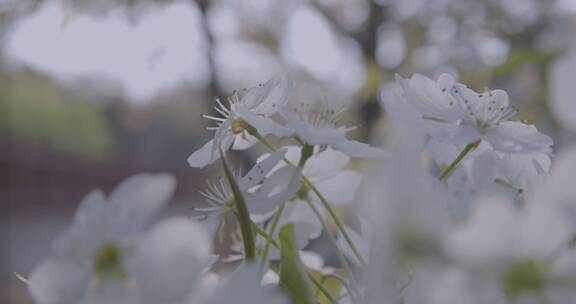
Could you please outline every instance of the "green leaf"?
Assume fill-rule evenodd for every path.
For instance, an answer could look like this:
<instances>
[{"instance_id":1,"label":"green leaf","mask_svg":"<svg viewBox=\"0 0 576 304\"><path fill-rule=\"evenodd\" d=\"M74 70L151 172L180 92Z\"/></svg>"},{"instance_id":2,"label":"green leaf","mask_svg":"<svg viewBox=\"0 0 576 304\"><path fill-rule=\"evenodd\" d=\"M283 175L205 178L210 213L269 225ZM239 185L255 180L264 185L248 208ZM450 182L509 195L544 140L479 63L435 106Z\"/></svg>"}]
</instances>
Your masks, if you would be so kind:
<instances>
[{"instance_id":1,"label":"green leaf","mask_svg":"<svg viewBox=\"0 0 576 304\"><path fill-rule=\"evenodd\" d=\"M318 303L323 304L328 304L339 303L330 295L337 295L341 292L342 286L340 281L333 277L324 276L320 273L315 271L309 271L309 275L312 282L315 286L314 291L314 295Z\"/></svg>"},{"instance_id":2,"label":"green leaf","mask_svg":"<svg viewBox=\"0 0 576 304\"><path fill-rule=\"evenodd\" d=\"M287 224L281 228L279 235L281 260L280 269L280 284L289 295L293 304L310 304L314 303L312 296L309 279L303 267L299 257L298 249L295 244L293 224Z\"/></svg>"}]
</instances>

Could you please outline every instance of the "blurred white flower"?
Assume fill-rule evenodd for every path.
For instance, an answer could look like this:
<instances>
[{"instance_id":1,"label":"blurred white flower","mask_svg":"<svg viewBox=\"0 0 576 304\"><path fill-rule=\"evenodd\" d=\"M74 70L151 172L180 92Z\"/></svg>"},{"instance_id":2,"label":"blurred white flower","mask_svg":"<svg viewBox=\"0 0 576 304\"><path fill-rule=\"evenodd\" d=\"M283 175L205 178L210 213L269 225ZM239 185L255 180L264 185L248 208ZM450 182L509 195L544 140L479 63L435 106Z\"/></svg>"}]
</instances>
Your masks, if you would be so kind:
<instances>
[{"instance_id":1,"label":"blurred white flower","mask_svg":"<svg viewBox=\"0 0 576 304\"><path fill-rule=\"evenodd\" d=\"M213 295L206 303L211 304L247 303L287 304L290 301L280 291L273 287L262 286L261 282L262 278L259 265L256 263L247 264L243 262L231 275L224 279L216 289Z\"/></svg>"},{"instance_id":2,"label":"blurred white flower","mask_svg":"<svg viewBox=\"0 0 576 304\"><path fill-rule=\"evenodd\" d=\"M359 217L357 229L349 235L360 252L368 263L360 269L360 284L362 303L381 303L382 299L388 299L392 302L399 300L405 292L409 282L431 263L436 263L441 255L441 242L444 233L450 222L444 203L445 198L435 185L437 181L425 173L421 165L420 151L425 137L415 128L401 128L394 137L398 139L390 149L390 156L385 163L372 166L360 190L356 212ZM349 248L340 242L345 254L350 255Z\"/></svg>"},{"instance_id":3,"label":"blurred white flower","mask_svg":"<svg viewBox=\"0 0 576 304\"><path fill-rule=\"evenodd\" d=\"M556 60L550 66L548 84L550 87L549 93L550 107L552 113L558 122L564 127L576 133L576 121L573 116L576 112L576 103L574 99L576 88L573 80L576 72L576 43L573 43L572 48ZM575 41L573 38L568 41Z\"/></svg>"},{"instance_id":4,"label":"blurred white flower","mask_svg":"<svg viewBox=\"0 0 576 304\"><path fill-rule=\"evenodd\" d=\"M517 205L521 205L523 198L531 192L534 187L540 184L550 169L550 156L542 153L512 154L495 152L488 144L480 144L461 164L447 181L445 185L439 185L447 190L448 202L448 207L455 217L461 219L467 216L469 209L476 197L484 195L495 195L504 196ZM457 157L459 152L456 146L445 144L435 141L429 141L425 148L437 163L445 165Z\"/></svg>"},{"instance_id":5,"label":"blurred white flower","mask_svg":"<svg viewBox=\"0 0 576 304\"><path fill-rule=\"evenodd\" d=\"M36 303L56 304L75 303L187 303L190 295L208 263L211 250L210 240L201 226L187 219L180 218L168 219L147 230L149 221L172 195L176 182L170 175L156 175L140 174L128 178L113 191L107 200L101 191L93 191L82 200L71 226L54 243L53 254L40 263L31 273L29 289Z\"/></svg>"},{"instance_id":6,"label":"blurred white flower","mask_svg":"<svg viewBox=\"0 0 576 304\"><path fill-rule=\"evenodd\" d=\"M510 106L507 93L502 90L494 90L482 93L476 93L463 84L457 83L453 77L447 74L442 74L436 82L424 76L417 74L408 79L404 79L399 76L395 77L401 89L400 101L392 99L387 102L394 103L403 102L407 105L393 105L388 108L410 108L418 114L406 115L407 111L395 111L390 114L403 113L406 117L400 118L413 121L414 116L418 116L432 137L437 140L462 147L480 139L489 143L497 151L507 153L550 153L552 142L551 138L541 133L532 125L509 120L517 111Z\"/></svg>"},{"instance_id":7,"label":"blurred white flower","mask_svg":"<svg viewBox=\"0 0 576 304\"><path fill-rule=\"evenodd\" d=\"M441 290L432 291L443 301L454 302L456 298L449 300L448 296L455 296L459 300L464 292L469 300L464 303L507 303L530 298L534 300L546 299L552 303L565 303L552 301L555 287L563 287L562 280L571 279L576 273L568 275L559 271L557 263L569 252L575 249L568 247L573 235L569 221L555 209L546 204L530 204L524 209L518 211L506 201L496 197L482 199L478 204L470 220L466 223L449 233L447 241L447 250L456 261L456 269L448 268L435 287ZM451 284L442 280L452 280Z\"/></svg>"},{"instance_id":8,"label":"blurred white flower","mask_svg":"<svg viewBox=\"0 0 576 304\"><path fill-rule=\"evenodd\" d=\"M282 136L290 135L290 131L278 124L273 123L266 118L274 114L279 107L287 101L290 83L285 77L289 77L285 74L270 80L263 85L252 88L241 93L237 93L229 97L227 106L218 99L214 108L222 117L218 117L207 115L202 116L216 122L216 126L207 128L215 131L214 138L188 157L189 166L201 168L214 162L220 157L218 150L220 146L225 152L232 147L236 149L246 149L256 142L255 138L249 134L248 128L253 127L263 136L270 134Z\"/></svg>"}]
</instances>

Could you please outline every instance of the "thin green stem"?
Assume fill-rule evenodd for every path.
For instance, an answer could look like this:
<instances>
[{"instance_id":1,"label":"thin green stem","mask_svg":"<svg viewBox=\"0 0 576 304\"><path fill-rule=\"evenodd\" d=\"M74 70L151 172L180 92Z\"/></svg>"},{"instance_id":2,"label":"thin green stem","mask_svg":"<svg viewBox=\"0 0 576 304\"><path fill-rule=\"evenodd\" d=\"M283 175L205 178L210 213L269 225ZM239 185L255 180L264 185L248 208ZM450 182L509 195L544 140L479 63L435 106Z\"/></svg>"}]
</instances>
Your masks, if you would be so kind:
<instances>
[{"instance_id":1,"label":"thin green stem","mask_svg":"<svg viewBox=\"0 0 576 304\"><path fill-rule=\"evenodd\" d=\"M271 245L273 241L273 237L282 214L285 207L285 205L281 204L278 208L275 214L271 224L270 230L268 233L268 237L266 238L266 242L264 246L262 257L262 260L264 264L267 262L267 258L269 253L270 245Z\"/></svg>"},{"instance_id":2,"label":"thin green stem","mask_svg":"<svg viewBox=\"0 0 576 304\"><path fill-rule=\"evenodd\" d=\"M352 275L351 269L346 259L343 255L334 237L330 232L330 231L325 222L322 218L323 218L321 214L314 204L308 199L303 200L305 201L315 214L316 216L320 221L326 233L331 244L335 249L336 254L338 259L345 271L351 275Z\"/></svg>"},{"instance_id":3,"label":"thin green stem","mask_svg":"<svg viewBox=\"0 0 576 304\"><path fill-rule=\"evenodd\" d=\"M350 247L361 265L366 265L365 261L362 256L359 252L346 231L343 226L343 225L334 211L323 195L321 193L313 184L308 178L302 175L303 182L313 191L320 200L323 206L328 212L331 218L344 238L346 242ZM256 131L249 133L254 136L269 149L274 152L278 149L270 143ZM285 162L291 165L295 165L285 158L284 159ZM323 218L319 218L323 225L325 225Z\"/></svg>"},{"instance_id":4,"label":"thin green stem","mask_svg":"<svg viewBox=\"0 0 576 304\"><path fill-rule=\"evenodd\" d=\"M453 172L455 171L466 156L475 149L476 149L481 142L481 138L467 145L447 168L442 171L438 178L441 182L445 180L452 175Z\"/></svg>"},{"instance_id":5,"label":"thin green stem","mask_svg":"<svg viewBox=\"0 0 576 304\"><path fill-rule=\"evenodd\" d=\"M345 229L342 223L326 199L322 194L312 183L306 176L301 176L304 182L317 196L324 207L328 212L331 218L344 238L346 242L352 250L356 258L357 258L361 265L365 266L366 264L364 259L353 243L351 239Z\"/></svg>"},{"instance_id":6,"label":"thin green stem","mask_svg":"<svg viewBox=\"0 0 576 304\"><path fill-rule=\"evenodd\" d=\"M279 247L278 243L274 240L273 239L266 231L256 224L257 223L252 222L252 227L256 233L257 234L263 237L263 238L271 243L271 245L277 248Z\"/></svg>"}]
</instances>

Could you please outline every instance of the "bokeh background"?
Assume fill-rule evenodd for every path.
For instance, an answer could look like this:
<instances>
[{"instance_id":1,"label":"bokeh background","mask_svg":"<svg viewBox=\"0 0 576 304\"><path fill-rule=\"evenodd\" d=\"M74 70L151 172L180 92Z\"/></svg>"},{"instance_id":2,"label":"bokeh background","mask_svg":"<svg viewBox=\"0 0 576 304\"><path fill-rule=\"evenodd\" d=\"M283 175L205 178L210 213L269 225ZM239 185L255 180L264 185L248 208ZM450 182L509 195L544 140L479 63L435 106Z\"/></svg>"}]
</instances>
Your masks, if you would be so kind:
<instances>
[{"instance_id":1,"label":"bokeh background","mask_svg":"<svg viewBox=\"0 0 576 304\"><path fill-rule=\"evenodd\" d=\"M24 284L17 279L14 272L26 275L38 260L48 253L50 240L67 225L81 197L91 189L100 188L108 191L123 178L137 172L169 172L178 176L179 184L170 213L189 214L206 179L217 174L217 164L205 170L190 169L186 163L186 157L212 135L204 129L208 122L199 115L212 112L211 105L215 97L225 97L237 89L254 86L283 71L291 69L304 70L323 84L330 93L351 102L350 120L361 125L353 136L376 143L385 131L385 116L381 110L381 93L392 85L395 72L406 77L417 72L433 77L447 71L477 89L502 88L507 90L520 115L554 138L557 147L575 142L576 134L576 0L216 0L212 1L150 0L0 0L0 303L31 303ZM237 163L254 158L254 152L235 154Z\"/></svg>"}]
</instances>

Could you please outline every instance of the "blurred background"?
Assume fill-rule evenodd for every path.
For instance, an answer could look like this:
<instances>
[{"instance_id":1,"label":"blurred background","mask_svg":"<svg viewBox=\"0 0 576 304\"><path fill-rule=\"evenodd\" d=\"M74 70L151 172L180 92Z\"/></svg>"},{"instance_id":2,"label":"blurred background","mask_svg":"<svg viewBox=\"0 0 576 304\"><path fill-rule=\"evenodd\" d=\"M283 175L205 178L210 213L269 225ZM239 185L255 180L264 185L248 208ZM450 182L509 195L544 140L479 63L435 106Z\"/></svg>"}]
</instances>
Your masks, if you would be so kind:
<instances>
[{"instance_id":1,"label":"blurred background","mask_svg":"<svg viewBox=\"0 0 576 304\"><path fill-rule=\"evenodd\" d=\"M235 90L260 84L275 74L290 69L304 70L326 86L329 93L351 101L350 120L360 125L354 136L369 141L382 135L385 127L380 100L381 92L392 84L395 72L407 77L417 72L433 77L445 72L453 74L476 89L501 88L508 91L514 105L520 109L520 116L553 137L558 148L576 140L576 0L232 0L196 1L168 0L0 0L0 303L31 303L24 284L17 279L14 272L27 275L38 260L48 253L50 240L67 225L80 199L92 188L108 191L124 177L139 172L171 172L180 182L170 212L188 215L207 179L217 174L218 165L202 170L188 168L185 158L213 135L205 130L208 122L199 116L203 113L211 114L214 97L226 97ZM236 161L252 159L254 155L250 151L238 155Z\"/></svg>"}]
</instances>

